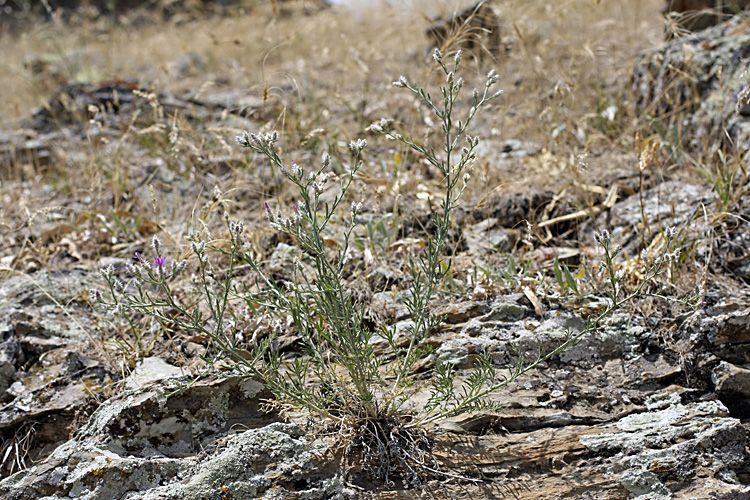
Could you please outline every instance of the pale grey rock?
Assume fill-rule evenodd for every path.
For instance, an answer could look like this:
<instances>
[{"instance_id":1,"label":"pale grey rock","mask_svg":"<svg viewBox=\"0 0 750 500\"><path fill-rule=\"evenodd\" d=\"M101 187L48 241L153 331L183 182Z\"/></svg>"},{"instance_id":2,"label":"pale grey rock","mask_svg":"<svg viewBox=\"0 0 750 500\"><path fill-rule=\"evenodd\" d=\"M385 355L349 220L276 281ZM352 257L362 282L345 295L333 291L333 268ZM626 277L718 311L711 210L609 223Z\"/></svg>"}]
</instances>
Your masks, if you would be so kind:
<instances>
[{"instance_id":1,"label":"pale grey rock","mask_svg":"<svg viewBox=\"0 0 750 500\"><path fill-rule=\"evenodd\" d=\"M708 187L689 184L679 181L667 181L642 193L643 207L641 207L641 195L635 195L618 202L612 209L598 217L598 226L610 228L612 242L622 247L626 255L633 256L638 255L641 242L641 226L644 216L655 232L660 228L674 227L689 232L685 234L691 236L700 241L702 237L702 231L708 227L699 220L694 219L701 206L712 204L715 196Z\"/></svg>"},{"instance_id":2,"label":"pale grey rock","mask_svg":"<svg viewBox=\"0 0 750 500\"><path fill-rule=\"evenodd\" d=\"M671 139L673 131L679 128L680 137L685 142L680 146L699 150L707 145L713 149L732 142L740 152L747 150L750 143L750 123L747 119L748 107L742 107L737 114L737 96L746 85L747 53L750 46L750 26L743 15L738 15L714 27L676 39L644 52L635 66L632 86L638 108L658 120Z\"/></svg>"},{"instance_id":3,"label":"pale grey rock","mask_svg":"<svg viewBox=\"0 0 750 500\"><path fill-rule=\"evenodd\" d=\"M738 365L745 365L750 364L750 308L744 307L739 309L729 308L715 308L708 310L697 311L684 325L685 330L691 332L691 340L693 344L707 347L711 353L720 359Z\"/></svg>"},{"instance_id":4,"label":"pale grey rock","mask_svg":"<svg viewBox=\"0 0 750 500\"><path fill-rule=\"evenodd\" d=\"M193 500L224 497L273 499L288 492L296 497L309 499L350 498L334 469L326 469L328 462L324 457L328 445L311 443L297 425L274 422L275 415L263 413L259 408L261 400L270 396L259 382L234 380L197 383L171 395L179 386L172 381L157 381L148 386L127 392L104 403L75 438L58 447L45 461L0 482L0 494L3 498L22 499L43 498L52 499L108 500L113 498L155 500Z\"/></svg>"},{"instance_id":5,"label":"pale grey rock","mask_svg":"<svg viewBox=\"0 0 750 500\"><path fill-rule=\"evenodd\" d=\"M18 341L14 338L11 338L0 343L0 394L11 386L13 376L16 372L16 364L19 351Z\"/></svg>"},{"instance_id":6,"label":"pale grey rock","mask_svg":"<svg viewBox=\"0 0 750 500\"><path fill-rule=\"evenodd\" d=\"M306 261L308 260L301 253L298 247L280 242L269 258L268 268L271 273L282 275L287 278L291 278L294 274L295 260L302 259L303 273L310 279L314 279L314 271Z\"/></svg>"},{"instance_id":7,"label":"pale grey rock","mask_svg":"<svg viewBox=\"0 0 750 500\"><path fill-rule=\"evenodd\" d=\"M184 375L183 371L178 367L171 365L159 357L148 357L139 359L134 370L127 378L125 382L126 391L140 388L151 382L161 380L180 377Z\"/></svg>"},{"instance_id":8,"label":"pale grey rock","mask_svg":"<svg viewBox=\"0 0 750 500\"><path fill-rule=\"evenodd\" d=\"M497 251L510 252L517 242L518 236L517 231L510 229L499 227L499 222L497 218L488 218L468 228L463 233L468 254L473 255L482 255L493 251Z\"/></svg>"},{"instance_id":9,"label":"pale grey rock","mask_svg":"<svg viewBox=\"0 0 750 500\"><path fill-rule=\"evenodd\" d=\"M379 317L389 320L400 321L405 320L410 316L405 301L409 297L411 292L408 290L402 290L400 291L386 291L373 294L370 308L373 313Z\"/></svg>"},{"instance_id":10,"label":"pale grey rock","mask_svg":"<svg viewBox=\"0 0 750 500\"><path fill-rule=\"evenodd\" d=\"M490 311L484 316L479 319L482 321L490 321L511 322L518 321L526 317L531 312L528 308L518 303L520 299L520 295L514 296L504 296L499 299L494 301L490 306Z\"/></svg>"},{"instance_id":11,"label":"pale grey rock","mask_svg":"<svg viewBox=\"0 0 750 500\"><path fill-rule=\"evenodd\" d=\"M717 392L727 392L731 393L736 397L750 398L750 370L723 361L712 371L711 379Z\"/></svg>"},{"instance_id":12,"label":"pale grey rock","mask_svg":"<svg viewBox=\"0 0 750 500\"><path fill-rule=\"evenodd\" d=\"M678 394L673 392L658 394L646 401L647 411L628 415L615 422L616 432L593 433L582 436L579 441L590 450L614 457L608 472L618 477L618 481L639 500L671 498L671 494L660 474L669 474L686 483L698 475L722 478L725 482L735 476L734 470L740 468L748 458L745 448L747 431L738 419L729 417L727 408L718 401L701 401L683 404Z\"/></svg>"}]
</instances>

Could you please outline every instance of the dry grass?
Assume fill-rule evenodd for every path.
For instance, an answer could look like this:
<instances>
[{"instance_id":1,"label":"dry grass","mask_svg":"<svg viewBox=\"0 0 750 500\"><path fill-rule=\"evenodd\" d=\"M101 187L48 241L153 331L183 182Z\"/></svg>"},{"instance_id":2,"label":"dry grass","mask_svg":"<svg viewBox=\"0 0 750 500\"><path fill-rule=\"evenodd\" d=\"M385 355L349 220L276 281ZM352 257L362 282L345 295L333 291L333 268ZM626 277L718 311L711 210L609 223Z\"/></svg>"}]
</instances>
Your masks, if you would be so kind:
<instances>
[{"instance_id":1,"label":"dry grass","mask_svg":"<svg viewBox=\"0 0 750 500\"><path fill-rule=\"evenodd\" d=\"M345 157L347 141L367 135L366 126L383 117L392 117L409 133L428 143L433 124L410 96L392 91L390 83L402 74L417 82L436 78L428 68L429 46L425 32L434 15L448 16L469 4L435 1L370 9L326 9L309 15L275 16L272 3L256 3L246 14L175 23L114 24L107 20L86 20L73 27L60 22L40 24L18 37L3 36L0 42L16 49L0 53L1 83L8 97L0 102L4 129L46 102L61 82L133 79L156 96L137 121L119 124L120 136L56 141L58 154L49 166L16 165L10 180L25 181L28 189L15 198L17 183L6 183L1 219L8 229L3 240L14 255L13 268L65 265L56 249L61 237L55 233L62 223L95 232L96 246L73 239L75 253L86 261L111 254L126 257L154 231L165 231L176 246L181 245L187 221L219 228L225 208L240 217L258 221L263 201L291 202L270 170L239 153L232 137L244 128L279 129L288 152L297 155L297 161L311 161L325 151ZM548 191L557 201L548 217L601 204L615 175L638 176L637 155L633 142L635 120L625 97L635 54L663 38L659 0L574 0L559 2L510 0L496 3L508 52L468 60L467 87L480 85L488 69L497 68L505 94L477 121L475 130L489 139L475 171L469 199L475 210L490 211L498 193ZM371 143L368 169L357 192L366 197L376 187L371 210L395 215L426 207L425 194L432 192L430 174L413 156L389 143ZM186 111L161 105L171 97L205 102L220 93L232 93L226 113L205 123L195 123ZM152 168L157 160L196 187L188 199L177 201ZM522 139L522 148L537 149L538 153L511 160L499 160L505 140ZM409 227L395 227L393 239L409 234ZM602 117L607 107L617 109L612 121ZM114 218L130 221L131 229L120 229ZM229 171L214 167L229 157ZM37 191L43 183L53 187L40 195ZM114 232L114 247L105 245Z\"/></svg>"},{"instance_id":2,"label":"dry grass","mask_svg":"<svg viewBox=\"0 0 750 500\"><path fill-rule=\"evenodd\" d=\"M55 188L44 203L23 201L2 211L6 221L18 220L47 207L54 217L75 221L81 214L80 199L89 211L116 211L144 217L163 230L176 220L189 220L200 212L217 180L206 165L221 157L239 157L232 138L241 128L279 128L289 152L298 150L302 160L318 156L324 149L342 153L348 140L365 135L366 125L383 117L393 117L418 138L428 138L432 126L410 97L392 91L389 83L402 74L420 82L428 79L429 44L424 33L434 15L448 16L469 3L432 2L367 10L328 9L309 15L275 16L272 3L260 3L243 15L179 22L114 25L106 20L88 20L77 26L54 23L40 24L15 39L5 35L1 43L17 48L0 54L1 82L8 98L0 101L0 114L7 125L45 103L60 82L133 79L157 95L203 100L222 92L234 92L228 112L249 114L250 122L233 119L213 121L198 129L182 114L169 111L159 119L123 128L115 148L110 137L63 145L64 160L46 168L18 167L15 177L20 180L42 173ZM492 139L474 175L478 180L470 192L478 210L489 209L496 193L543 189L583 210L602 202L614 175L637 175L637 155L633 141L636 121L625 97L635 54L663 38L660 1L578 0L558 2L510 0L496 3L502 22L503 43L510 49L491 58L475 58L468 63L474 76L466 85L477 85L492 66L498 70L505 94L477 124L476 130ZM418 190L430 192L420 165L390 144L376 144L366 182L380 187L376 207L391 212ZM181 176L190 172L201 196L178 206L169 202L152 181L160 210L155 212L151 194L134 193L150 184L137 177L137 167L156 157ZM237 170L235 160L232 175L218 184L232 208L256 210L264 199L285 199L267 172ZM523 139L522 147L540 148L540 153L508 161L497 161L504 140ZM611 121L602 116L607 107L617 110ZM172 144L170 133L180 138Z\"/></svg>"},{"instance_id":3,"label":"dry grass","mask_svg":"<svg viewBox=\"0 0 750 500\"><path fill-rule=\"evenodd\" d=\"M386 219L388 237L383 246L393 253L409 246L408 238L424 230L429 195L436 192L437 180L419 159L395 144L379 140L365 130L381 117L392 117L404 132L430 144L435 124L409 94L392 90L391 82L403 74L412 81L441 83L429 68L430 48L425 32L435 15L448 16L469 4L435 0L371 10L328 9L308 15L276 16L271 2L259 2L244 15L177 22L116 25L107 20L90 20L76 26L45 22L16 37L0 33L0 46L14 48L0 52L0 131L23 135L18 121L45 104L61 83L133 79L154 96L141 95L141 116L112 126L118 134L54 138L55 152L49 165L12 164L0 187L0 272L30 272L40 269L99 268L105 258L131 259L134 252L146 250L151 234L159 233L172 258L188 254L184 236L193 228L216 242L223 237L225 213L247 221L249 240L263 258L281 241L263 221L263 203L291 207L291 195L266 163L239 150L233 137L243 130L280 130L284 152L301 164L314 163L324 150L344 160L350 139L369 138L362 177L350 192L365 203L365 212ZM499 194L542 192L552 201L538 219L580 212L552 233L523 231L514 261L533 267L538 247L550 242L587 251L575 230L607 205L614 183L637 190L641 181L635 133L640 123L627 96L636 54L664 40L660 0L506 0L496 2L502 24L502 43L509 49L490 58L466 56L467 88L483 84L488 69L497 69L505 95L493 102L476 120L473 131L486 139L463 205L474 220L494 211ZM136 355L161 355L188 369L196 367L182 357L174 342L182 333L143 324L147 350ZM117 331L123 336L105 346L126 372L133 364L132 340L107 318L99 318L102 340ZM199 118L172 103L174 97L188 104L215 100L224 93L227 109ZM24 437L4 445L9 457L22 466ZM503 158L503 148L508 140L520 140L526 156ZM476 261L489 269L508 260L488 247L486 259ZM453 270L459 281L475 261L456 257ZM657 180L666 166L665 160L649 168L649 181ZM696 283L691 275L681 287L688 288ZM175 179L188 185L181 194Z\"/></svg>"}]
</instances>

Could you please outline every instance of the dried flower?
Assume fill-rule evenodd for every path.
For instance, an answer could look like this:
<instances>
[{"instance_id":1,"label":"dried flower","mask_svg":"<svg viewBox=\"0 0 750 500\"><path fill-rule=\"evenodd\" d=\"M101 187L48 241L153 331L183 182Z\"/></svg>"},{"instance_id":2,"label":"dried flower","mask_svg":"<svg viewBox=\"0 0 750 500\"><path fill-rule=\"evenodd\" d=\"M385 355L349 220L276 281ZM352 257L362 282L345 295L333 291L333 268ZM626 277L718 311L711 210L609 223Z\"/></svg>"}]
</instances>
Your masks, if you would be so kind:
<instances>
[{"instance_id":1,"label":"dried flower","mask_svg":"<svg viewBox=\"0 0 750 500\"><path fill-rule=\"evenodd\" d=\"M396 87L403 88L407 88L408 86L407 80L404 76L400 76L398 81L394 81L393 84Z\"/></svg>"},{"instance_id":2,"label":"dried flower","mask_svg":"<svg viewBox=\"0 0 750 500\"><path fill-rule=\"evenodd\" d=\"M102 293L100 290L96 289L90 289L89 292L89 298L91 302L98 303L103 301L103 299Z\"/></svg>"},{"instance_id":3,"label":"dried flower","mask_svg":"<svg viewBox=\"0 0 750 500\"><path fill-rule=\"evenodd\" d=\"M679 259L680 254L682 249L678 248L671 253L667 253L663 256L667 262L677 262Z\"/></svg>"},{"instance_id":4,"label":"dried flower","mask_svg":"<svg viewBox=\"0 0 750 500\"><path fill-rule=\"evenodd\" d=\"M596 242L602 246L605 246L609 244L610 240L610 235L609 231L605 230L604 230L600 233L595 233L594 238Z\"/></svg>"},{"instance_id":5,"label":"dried flower","mask_svg":"<svg viewBox=\"0 0 750 500\"><path fill-rule=\"evenodd\" d=\"M187 261L185 260L179 261L181 262L173 261L171 263L171 270L174 275L178 274L184 271L187 267Z\"/></svg>"},{"instance_id":6,"label":"dried flower","mask_svg":"<svg viewBox=\"0 0 750 500\"><path fill-rule=\"evenodd\" d=\"M239 238L240 234L244 231L244 225L245 224L240 221L232 221L234 222L230 222L229 227L230 232L233 236L235 238Z\"/></svg>"}]
</instances>

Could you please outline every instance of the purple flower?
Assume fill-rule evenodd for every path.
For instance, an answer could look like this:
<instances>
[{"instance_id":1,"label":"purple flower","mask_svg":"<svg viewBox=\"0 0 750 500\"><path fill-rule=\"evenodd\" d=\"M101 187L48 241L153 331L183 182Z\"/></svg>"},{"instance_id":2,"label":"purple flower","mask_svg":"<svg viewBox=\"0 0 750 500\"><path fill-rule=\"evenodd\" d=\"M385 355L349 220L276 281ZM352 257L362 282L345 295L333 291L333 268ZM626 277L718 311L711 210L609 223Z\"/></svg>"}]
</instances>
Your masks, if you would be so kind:
<instances>
[{"instance_id":1,"label":"purple flower","mask_svg":"<svg viewBox=\"0 0 750 500\"><path fill-rule=\"evenodd\" d=\"M270 208L267 202L265 202L265 206L266 210L270 212Z\"/></svg>"},{"instance_id":2,"label":"purple flower","mask_svg":"<svg viewBox=\"0 0 750 500\"><path fill-rule=\"evenodd\" d=\"M154 257L154 264L151 268L165 268L166 264L166 258L163 256L156 256L158 257Z\"/></svg>"},{"instance_id":3,"label":"purple flower","mask_svg":"<svg viewBox=\"0 0 750 500\"><path fill-rule=\"evenodd\" d=\"M136 261L141 262L143 259L141 255L141 253L136 251L134 255Z\"/></svg>"}]
</instances>

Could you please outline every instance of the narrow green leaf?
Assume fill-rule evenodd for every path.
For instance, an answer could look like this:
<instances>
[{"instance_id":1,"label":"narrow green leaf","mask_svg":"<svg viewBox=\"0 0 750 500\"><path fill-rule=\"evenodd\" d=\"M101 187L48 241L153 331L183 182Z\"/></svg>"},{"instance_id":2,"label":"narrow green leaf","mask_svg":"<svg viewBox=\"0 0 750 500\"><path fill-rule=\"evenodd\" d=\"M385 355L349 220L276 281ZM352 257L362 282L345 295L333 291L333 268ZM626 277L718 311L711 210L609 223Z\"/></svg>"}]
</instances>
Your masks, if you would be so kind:
<instances>
[{"instance_id":1,"label":"narrow green leaf","mask_svg":"<svg viewBox=\"0 0 750 500\"><path fill-rule=\"evenodd\" d=\"M563 279L562 271L561 270L559 261L557 256L556 256L553 263L553 268L556 280L562 291L566 288L566 284Z\"/></svg>"},{"instance_id":2,"label":"narrow green leaf","mask_svg":"<svg viewBox=\"0 0 750 500\"><path fill-rule=\"evenodd\" d=\"M566 281L568 285L576 294L580 296L580 294L578 290L576 281L569 269L567 265L563 265L563 269Z\"/></svg>"}]
</instances>

